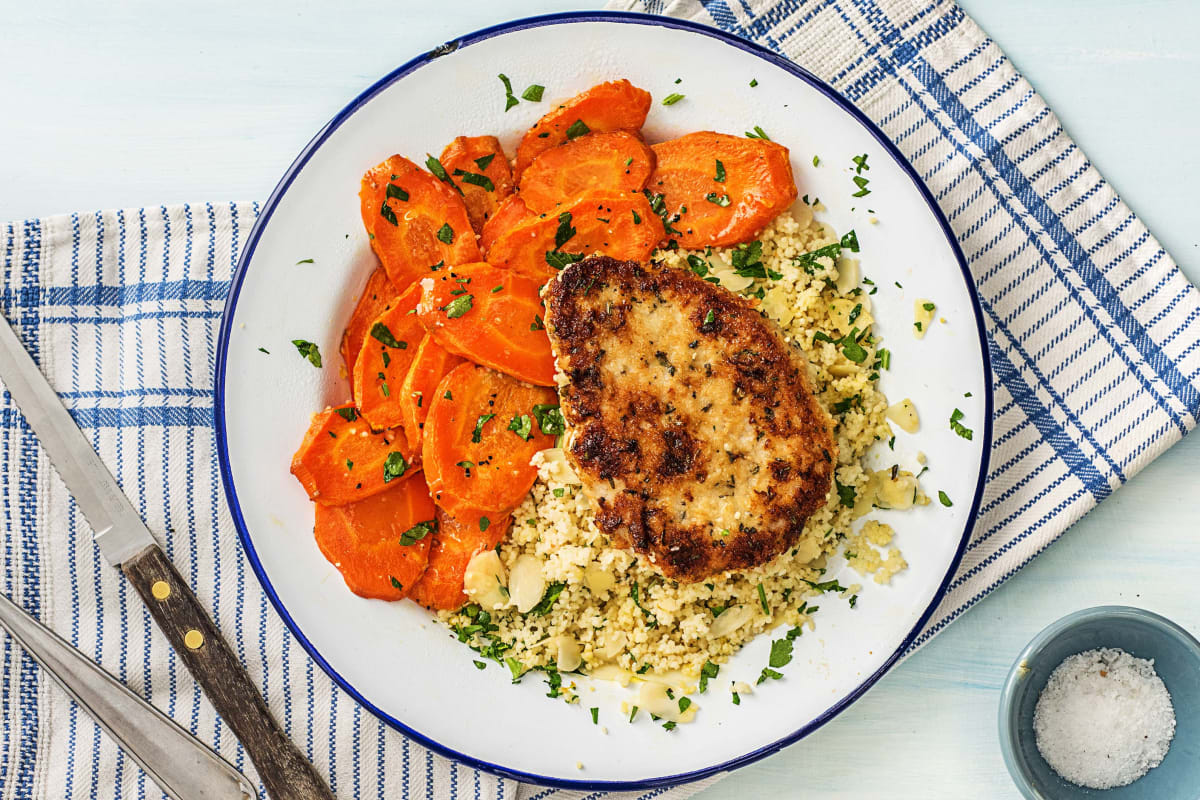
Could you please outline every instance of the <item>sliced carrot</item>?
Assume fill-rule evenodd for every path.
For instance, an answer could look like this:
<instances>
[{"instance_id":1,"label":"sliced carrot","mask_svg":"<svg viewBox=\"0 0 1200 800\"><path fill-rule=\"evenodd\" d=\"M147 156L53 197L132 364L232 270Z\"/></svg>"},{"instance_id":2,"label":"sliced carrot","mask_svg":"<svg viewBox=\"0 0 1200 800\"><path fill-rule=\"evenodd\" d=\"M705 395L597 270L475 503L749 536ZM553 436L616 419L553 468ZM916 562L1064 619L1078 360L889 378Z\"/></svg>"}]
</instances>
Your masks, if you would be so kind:
<instances>
[{"instance_id":1,"label":"sliced carrot","mask_svg":"<svg viewBox=\"0 0 1200 800\"><path fill-rule=\"evenodd\" d=\"M505 515L490 519L485 515L473 514L461 519L437 508L438 528L433 537L427 569L411 592L412 600L428 608L439 610L456 610L467 603L468 599L463 590L465 571L470 561L476 554L495 547L504 538L511 522L511 515Z\"/></svg>"},{"instance_id":2,"label":"sliced carrot","mask_svg":"<svg viewBox=\"0 0 1200 800\"><path fill-rule=\"evenodd\" d=\"M424 480L418 477L403 482L369 498L336 507L316 504L314 532L317 543L326 559L339 570L348 588L360 596L385 600L400 600L411 593L425 572L437 523L435 507Z\"/></svg>"},{"instance_id":3,"label":"sliced carrot","mask_svg":"<svg viewBox=\"0 0 1200 800\"><path fill-rule=\"evenodd\" d=\"M399 391L400 408L403 419L403 426L408 443L415 451L421 447L422 429L437 385L447 373L463 362L462 358L449 352L436 341L432 335L425 333L416 349L411 365Z\"/></svg>"},{"instance_id":4,"label":"sliced carrot","mask_svg":"<svg viewBox=\"0 0 1200 800\"><path fill-rule=\"evenodd\" d=\"M452 353L534 384L546 386L554 385L554 358L543 323L544 309L541 303L539 283L508 270L480 263L439 271L434 279L422 281L423 293L418 308L418 320L442 346Z\"/></svg>"},{"instance_id":5,"label":"sliced carrot","mask_svg":"<svg viewBox=\"0 0 1200 800\"><path fill-rule=\"evenodd\" d=\"M476 240L463 199L456 189L399 155L395 155L370 170L363 177L360 196L362 218L374 249L395 288L402 291L418 279L428 274L434 264L452 265L477 261L479 256Z\"/></svg>"},{"instance_id":6,"label":"sliced carrot","mask_svg":"<svg viewBox=\"0 0 1200 800\"><path fill-rule=\"evenodd\" d=\"M353 375L353 392L360 412L373 429L379 430L401 426L403 422L401 387L413 361L417 346L426 333L416 317L416 308L421 295L421 284L414 284L379 316L373 320L363 341Z\"/></svg>"},{"instance_id":7,"label":"sliced carrot","mask_svg":"<svg viewBox=\"0 0 1200 800\"><path fill-rule=\"evenodd\" d=\"M340 350L345 365L347 378L353 382L354 367L364 339L368 334L371 324L399 295L391 283L381 266L371 274L343 333Z\"/></svg>"},{"instance_id":8,"label":"sliced carrot","mask_svg":"<svg viewBox=\"0 0 1200 800\"><path fill-rule=\"evenodd\" d=\"M516 153L515 176L519 181L523 172L542 152L586 133L619 130L637 131L644 123L650 109L651 97L649 93L632 85L628 80L623 79L596 85L560 104L540 119L522 138Z\"/></svg>"},{"instance_id":9,"label":"sliced carrot","mask_svg":"<svg viewBox=\"0 0 1200 800\"><path fill-rule=\"evenodd\" d=\"M641 191L654 168L654 152L636 135L627 131L610 131L590 134L570 140L539 155L521 175L520 195L527 207L536 213L548 212L587 192L626 191Z\"/></svg>"},{"instance_id":10,"label":"sliced carrot","mask_svg":"<svg viewBox=\"0 0 1200 800\"><path fill-rule=\"evenodd\" d=\"M683 248L693 249L708 246L726 246L753 240L768 223L795 201L797 194L787 148L770 141L740 137L708 131L700 131L654 145L657 165L645 188L653 195L662 195L671 226L679 232L667 231Z\"/></svg>"},{"instance_id":11,"label":"sliced carrot","mask_svg":"<svg viewBox=\"0 0 1200 800\"><path fill-rule=\"evenodd\" d=\"M510 229L536 216L528 208L518 194L511 194L502 201L494 213L484 225L480 237L479 246L486 253L497 238Z\"/></svg>"},{"instance_id":12,"label":"sliced carrot","mask_svg":"<svg viewBox=\"0 0 1200 800\"><path fill-rule=\"evenodd\" d=\"M482 232L485 222L493 215L501 201L512 193L513 187L511 168L498 139L493 136L466 137L458 136L443 150L439 160L456 185L461 189L472 227L477 234Z\"/></svg>"},{"instance_id":13,"label":"sliced carrot","mask_svg":"<svg viewBox=\"0 0 1200 800\"><path fill-rule=\"evenodd\" d=\"M344 404L315 414L303 441L293 458L291 470L313 501L326 505L341 505L369 497L394 486L396 481L409 477L420 470L419 454L409 448L401 430L374 433L352 404Z\"/></svg>"},{"instance_id":14,"label":"sliced carrot","mask_svg":"<svg viewBox=\"0 0 1200 800\"><path fill-rule=\"evenodd\" d=\"M665 235L662 221L641 192L613 193L588 194L557 212L536 217L511 229L497 239L487 253L488 263L507 268L540 282L545 282L566 264L583 256L599 253L619 259L645 261Z\"/></svg>"},{"instance_id":15,"label":"sliced carrot","mask_svg":"<svg viewBox=\"0 0 1200 800\"><path fill-rule=\"evenodd\" d=\"M542 432L535 406L557 406L558 400L555 390L531 386L501 373L468 362L452 370L438 386L426 421L422 450L427 479L436 503L452 514L464 514L467 508L484 514L509 512L520 504L536 478L537 470L529 461L536 452L554 445L555 437Z\"/></svg>"}]
</instances>

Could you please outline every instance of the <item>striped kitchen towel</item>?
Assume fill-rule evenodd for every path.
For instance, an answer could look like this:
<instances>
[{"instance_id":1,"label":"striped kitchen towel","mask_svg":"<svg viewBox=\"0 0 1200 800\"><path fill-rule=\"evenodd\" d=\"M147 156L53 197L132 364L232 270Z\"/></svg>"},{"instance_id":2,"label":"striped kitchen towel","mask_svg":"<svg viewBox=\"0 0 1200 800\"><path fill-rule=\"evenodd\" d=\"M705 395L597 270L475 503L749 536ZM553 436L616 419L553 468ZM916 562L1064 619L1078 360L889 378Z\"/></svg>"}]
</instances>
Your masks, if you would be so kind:
<instances>
[{"instance_id":1,"label":"striped kitchen towel","mask_svg":"<svg viewBox=\"0 0 1200 800\"><path fill-rule=\"evenodd\" d=\"M995 372L995 441L980 524L948 596L917 644L923 643L1049 545L1060 533L1193 427L1200 406L1200 294L1067 137L1048 108L990 39L953 3L915 0L640 0L621 6L692 18L749 38L796 59L854 102L896 142L935 192L968 258L983 302ZM287 730L343 798L570 798L579 794L524 787L442 760L386 728L335 687L295 643L251 575L236 539L219 484L212 431L212 376L217 329L232 267L258 210L252 203L120 210L0 226L3 310L218 623ZM119 576L100 559L87 529L18 413L6 399L0 409L0 478L4 519L3 590L249 773L249 762ZM0 796L20 798L159 797L138 769L5 638L0 644ZM694 785L651 796L681 798L699 788Z\"/></svg>"}]
</instances>

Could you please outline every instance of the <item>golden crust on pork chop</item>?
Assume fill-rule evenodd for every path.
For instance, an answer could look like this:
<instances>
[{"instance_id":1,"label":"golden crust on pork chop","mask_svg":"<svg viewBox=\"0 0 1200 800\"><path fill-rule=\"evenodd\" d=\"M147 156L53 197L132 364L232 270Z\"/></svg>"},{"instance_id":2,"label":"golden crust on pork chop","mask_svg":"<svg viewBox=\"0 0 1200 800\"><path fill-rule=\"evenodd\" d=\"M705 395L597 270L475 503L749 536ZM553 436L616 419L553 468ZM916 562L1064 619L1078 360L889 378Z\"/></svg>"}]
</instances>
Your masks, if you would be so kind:
<instances>
[{"instance_id":1,"label":"golden crust on pork chop","mask_svg":"<svg viewBox=\"0 0 1200 800\"><path fill-rule=\"evenodd\" d=\"M723 571L748 569L772 559L797 541L808 517L825 503L837 457L830 418L813 397L805 354L785 341L779 328L740 297L685 270L595 256L566 267L545 289L546 324L564 383L560 388L562 411L568 425L568 453L596 510L595 523L618 544L635 550L669 578L694 582Z\"/></svg>"}]
</instances>

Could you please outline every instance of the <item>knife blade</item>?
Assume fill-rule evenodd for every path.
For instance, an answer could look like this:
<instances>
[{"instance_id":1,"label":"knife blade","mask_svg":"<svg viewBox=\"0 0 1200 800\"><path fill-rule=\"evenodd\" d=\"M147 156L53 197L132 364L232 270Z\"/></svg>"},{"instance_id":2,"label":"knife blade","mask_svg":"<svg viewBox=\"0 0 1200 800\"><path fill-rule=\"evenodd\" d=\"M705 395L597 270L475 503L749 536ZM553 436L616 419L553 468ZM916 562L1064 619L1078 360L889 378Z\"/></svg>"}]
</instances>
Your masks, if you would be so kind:
<instances>
[{"instance_id":1,"label":"knife blade","mask_svg":"<svg viewBox=\"0 0 1200 800\"><path fill-rule=\"evenodd\" d=\"M22 344L7 319L0 326L0 379L42 444L44 450L94 532L94 538L104 558L123 572L142 598L167 639L245 749L273 800L333 800L332 794L271 715L264 700L187 583L156 542L148 528Z\"/></svg>"}]
</instances>

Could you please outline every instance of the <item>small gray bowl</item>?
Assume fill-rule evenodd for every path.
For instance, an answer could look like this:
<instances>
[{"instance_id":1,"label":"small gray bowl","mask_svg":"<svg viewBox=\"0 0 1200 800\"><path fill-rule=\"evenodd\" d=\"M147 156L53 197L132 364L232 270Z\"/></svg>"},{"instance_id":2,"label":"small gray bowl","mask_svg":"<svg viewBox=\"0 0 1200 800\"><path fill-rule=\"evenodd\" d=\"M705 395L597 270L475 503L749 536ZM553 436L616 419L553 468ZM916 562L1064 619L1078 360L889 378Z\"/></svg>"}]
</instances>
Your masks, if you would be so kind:
<instances>
[{"instance_id":1,"label":"small gray bowl","mask_svg":"<svg viewBox=\"0 0 1200 800\"><path fill-rule=\"evenodd\" d=\"M1200 797L1200 643L1183 628L1157 614L1133 607L1103 606L1078 611L1059 620L1040 632L1018 656L1002 689L999 712L999 736L1005 763L1020 792L1030 800L1069 800L1101 797L1125 800L1195 800ZM1053 670L1068 656L1099 648L1119 648L1139 658L1153 659L1156 671L1170 692L1176 719L1176 730L1168 752L1160 765L1129 785L1106 790L1087 789L1062 779L1044 760L1036 746L1033 724L1035 705Z\"/></svg>"}]
</instances>

